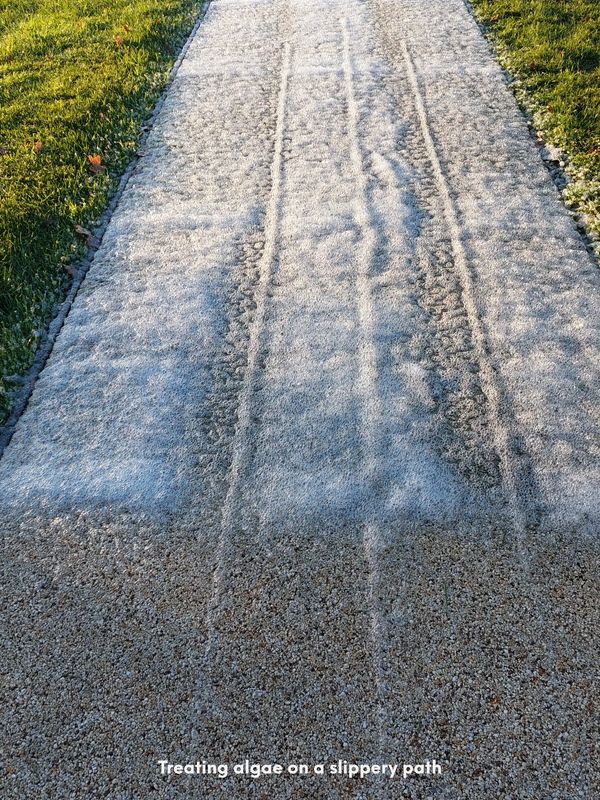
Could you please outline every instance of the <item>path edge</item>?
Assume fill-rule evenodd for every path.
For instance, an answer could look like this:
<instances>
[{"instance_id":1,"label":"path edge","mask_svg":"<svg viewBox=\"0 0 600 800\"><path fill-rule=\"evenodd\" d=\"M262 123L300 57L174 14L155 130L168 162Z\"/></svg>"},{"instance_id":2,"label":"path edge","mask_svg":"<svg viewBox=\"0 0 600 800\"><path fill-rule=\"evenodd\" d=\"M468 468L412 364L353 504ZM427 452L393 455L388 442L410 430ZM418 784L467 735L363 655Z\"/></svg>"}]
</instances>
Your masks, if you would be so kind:
<instances>
[{"instance_id":1,"label":"path edge","mask_svg":"<svg viewBox=\"0 0 600 800\"><path fill-rule=\"evenodd\" d=\"M203 0L192 29L185 41L171 69L166 84L158 98L149 117L142 127L142 134L137 144L136 153L121 176L117 188L100 218L99 224L92 231L96 241L92 247L88 246L85 256L74 265L74 277L66 296L59 306L49 325L35 354L33 363L22 378L22 386L18 391L8 418L0 427L0 458L1 460L16 430L19 420L28 407L37 381L52 353L55 344L85 278L92 265L112 217L142 156L143 149L161 111L169 91L193 40L207 13L211 0Z\"/></svg>"},{"instance_id":2,"label":"path edge","mask_svg":"<svg viewBox=\"0 0 600 800\"><path fill-rule=\"evenodd\" d=\"M530 99L525 89L521 97L514 84L520 79L504 61L503 53L499 41L491 28L481 21L471 0L462 0L468 13L480 31L495 63L499 66L504 80L525 122L530 139L533 143L540 159L548 172L552 182L558 193L562 207L566 209L572 225L595 266L600 269L600 237L593 233L584 213L569 205L563 195L563 189L573 180L566 167L562 167L548 152L548 148L557 152L568 165L569 156L547 140L546 131L539 130L534 121L533 105L534 101Z\"/></svg>"}]
</instances>

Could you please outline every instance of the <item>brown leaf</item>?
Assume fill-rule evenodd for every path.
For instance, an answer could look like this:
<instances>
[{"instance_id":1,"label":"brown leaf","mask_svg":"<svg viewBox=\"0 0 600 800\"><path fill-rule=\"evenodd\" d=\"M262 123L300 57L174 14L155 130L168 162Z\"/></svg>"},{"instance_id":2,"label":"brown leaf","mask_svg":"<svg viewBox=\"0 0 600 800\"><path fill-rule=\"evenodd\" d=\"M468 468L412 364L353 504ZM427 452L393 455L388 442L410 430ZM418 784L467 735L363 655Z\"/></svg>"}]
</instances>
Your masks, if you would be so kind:
<instances>
[{"instance_id":1,"label":"brown leaf","mask_svg":"<svg viewBox=\"0 0 600 800\"><path fill-rule=\"evenodd\" d=\"M117 35L116 37L115 35L115 43L118 48L122 47L124 43L124 40L122 36L121 35Z\"/></svg>"},{"instance_id":2,"label":"brown leaf","mask_svg":"<svg viewBox=\"0 0 600 800\"><path fill-rule=\"evenodd\" d=\"M33 148L36 154L40 154L43 150L44 146L42 141L39 140L34 143Z\"/></svg>"},{"instance_id":3,"label":"brown leaf","mask_svg":"<svg viewBox=\"0 0 600 800\"><path fill-rule=\"evenodd\" d=\"M86 242L87 246L93 249L97 249L100 243L100 241L92 232L77 223L74 227L76 233L86 238Z\"/></svg>"},{"instance_id":4,"label":"brown leaf","mask_svg":"<svg viewBox=\"0 0 600 800\"><path fill-rule=\"evenodd\" d=\"M88 155L88 159L90 167L91 172L95 175L101 174L106 171L106 167L102 165L102 159L100 155Z\"/></svg>"}]
</instances>

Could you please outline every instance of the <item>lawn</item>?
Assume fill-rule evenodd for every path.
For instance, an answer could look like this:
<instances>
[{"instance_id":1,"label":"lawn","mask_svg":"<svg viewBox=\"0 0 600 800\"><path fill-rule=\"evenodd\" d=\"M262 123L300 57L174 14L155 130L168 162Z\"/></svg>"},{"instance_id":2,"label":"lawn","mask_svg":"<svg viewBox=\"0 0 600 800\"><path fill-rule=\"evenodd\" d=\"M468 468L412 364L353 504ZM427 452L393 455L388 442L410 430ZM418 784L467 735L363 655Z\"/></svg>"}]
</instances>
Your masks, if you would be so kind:
<instances>
[{"instance_id":1,"label":"lawn","mask_svg":"<svg viewBox=\"0 0 600 800\"><path fill-rule=\"evenodd\" d=\"M5 416L20 375L29 367L42 331L69 285L71 265L85 252L85 237L76 232L76 226L89 227L99 218L136 148L142 126L167 80L170 68L201 7L201 0L0 0L0 423Z\"/></svg>"},{"instance_id":2,"label":"lawn","mask_svg":"<svg viewBox=\"0 0 600 800\"><path fill-rule=\"evenodd\" d=\"M566 154L566 169L570 182L564 191L565 200L586 219L588 227L596 237L600 237L600 0L471 0L477 16L491 34L503 63L517 79L515 86L520 101L532 114L536 128L543 132L545 140Z\"/></svg>"}]
</instances>

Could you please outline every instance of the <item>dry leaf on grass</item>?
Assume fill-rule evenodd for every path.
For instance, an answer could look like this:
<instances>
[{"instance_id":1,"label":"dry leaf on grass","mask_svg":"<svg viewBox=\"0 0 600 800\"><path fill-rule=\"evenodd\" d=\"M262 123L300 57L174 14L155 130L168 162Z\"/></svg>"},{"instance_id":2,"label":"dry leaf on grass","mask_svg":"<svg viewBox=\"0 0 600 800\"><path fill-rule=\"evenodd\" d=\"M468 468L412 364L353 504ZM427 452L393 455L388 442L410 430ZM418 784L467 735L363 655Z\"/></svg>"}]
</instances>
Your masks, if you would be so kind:
<instances>
[{"instance_id":1,"label":"dry leaf on grass","mask_svg":"<svg viewBox=\"0 0 600 800\"><path fill-rule=\"evenodd\" d=\"M75 232L80 235L86 237L86 243L90 248L95 249L100 245L100 241L92 232L77 223L74 227Z\"/></svg>"},{"instance_id":2,"label":"dry leaf on grass","mask_svg":"<svg viewBox=\"0 0 600 800\"><path fill-rule=\"evenodd\" d=\"M101 174L106 171L106 167L102 163L102 159L100 155L88 155L88 160L91 172L95 175Z\"/></svg>"}]
</instances>

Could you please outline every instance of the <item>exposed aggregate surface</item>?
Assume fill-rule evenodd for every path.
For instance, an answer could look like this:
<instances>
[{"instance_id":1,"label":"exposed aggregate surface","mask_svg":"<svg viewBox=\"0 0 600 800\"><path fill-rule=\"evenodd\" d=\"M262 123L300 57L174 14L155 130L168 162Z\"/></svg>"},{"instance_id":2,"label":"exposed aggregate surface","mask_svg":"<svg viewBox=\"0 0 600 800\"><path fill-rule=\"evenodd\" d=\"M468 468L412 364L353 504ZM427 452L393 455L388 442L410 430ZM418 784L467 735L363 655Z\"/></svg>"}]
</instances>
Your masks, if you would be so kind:
<instances>
[{"instance_id":1,"label":"exposed aggregate surface","mask_svg":"<svg viewBox=\"0 0 600 800\"><path fill-rule=\"evenodd\" d=\"M496 63L462 0L213 0L172 84L138 167L130 180L10 445L0 461L4 798L363 798L572 800L598 797L598 589L600 498L598 274L549 177ZM442 776L403 779L161 777L156 761L234 763L247 757L256 762L441 762Z\"/></svg>"}]
</instances>

